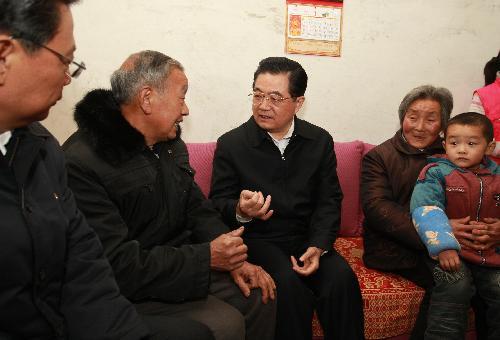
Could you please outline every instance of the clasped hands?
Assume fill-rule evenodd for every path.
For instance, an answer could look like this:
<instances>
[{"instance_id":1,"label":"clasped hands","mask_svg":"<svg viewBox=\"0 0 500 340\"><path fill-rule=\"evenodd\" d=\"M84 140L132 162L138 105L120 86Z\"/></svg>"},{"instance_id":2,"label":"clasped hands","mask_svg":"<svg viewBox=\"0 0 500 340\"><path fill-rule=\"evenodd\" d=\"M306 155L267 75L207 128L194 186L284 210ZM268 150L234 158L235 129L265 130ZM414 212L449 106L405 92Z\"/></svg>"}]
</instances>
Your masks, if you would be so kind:
<instances>
[{"instance_id":1,"label":"clasped hands","mask_svg":"<svg viewBox=\"0 0 500 340\"><path fill-rule=\"evenodd\" d=\"M476 221L471 221L469 216L461 219L450 219L450 224L453 230L453 234L460 244L463 249L470 249L478 251L482 251L487 250L500 243L500 219L496 218L484 218L484 220L480 222ZM439 263L441 268L448 271L458 271L460 267L460 262L458 252L454 250L446 250L441 252L438 256Z\"/></svg>"}]
</instances>

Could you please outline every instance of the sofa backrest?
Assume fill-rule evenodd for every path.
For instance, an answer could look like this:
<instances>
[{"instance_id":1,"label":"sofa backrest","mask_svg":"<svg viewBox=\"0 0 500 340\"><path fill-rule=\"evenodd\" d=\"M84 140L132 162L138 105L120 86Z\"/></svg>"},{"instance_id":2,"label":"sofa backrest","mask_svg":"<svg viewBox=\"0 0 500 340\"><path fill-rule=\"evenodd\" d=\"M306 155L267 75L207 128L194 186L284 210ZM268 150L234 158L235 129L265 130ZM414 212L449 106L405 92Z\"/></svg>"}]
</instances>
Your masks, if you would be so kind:
<instances>
[{"instance_id":1,"label":"sofa backrest","mask_svg":"<svg viewBox=\"0 0 500 340\"><path fill-rule=\"evenodd\" d=\"M360 204L359 187L360 183L361 163L362 156L374 146L360 141L353 141L351 142L336 142L334 146L337 158L337 171L340 184L344 194L344 198L342 203L341 224L340 236L361 236L362 230L363 216ZM203 193L208 197L212 175L212 164L216 143L210 142L208 143L188 143L187 145L190 156L190 164L196 172L195 176L195 180L200 187Z\"/></svg>"}]
</instances>

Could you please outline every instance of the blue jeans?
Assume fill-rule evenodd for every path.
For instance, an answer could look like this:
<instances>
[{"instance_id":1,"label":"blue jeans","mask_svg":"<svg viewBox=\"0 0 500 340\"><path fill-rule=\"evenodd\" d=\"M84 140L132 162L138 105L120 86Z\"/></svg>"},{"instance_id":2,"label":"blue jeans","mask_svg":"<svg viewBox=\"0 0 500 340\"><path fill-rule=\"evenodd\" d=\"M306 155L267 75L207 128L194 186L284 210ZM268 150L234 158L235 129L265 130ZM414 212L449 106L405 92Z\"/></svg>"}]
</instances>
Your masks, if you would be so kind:
<instances>
[{"instance_id":1,"label":"blue jeans","mask_svg":"<svg viewBox=\"0 0 500 340\"><path fill-rule=\"evenodd\" d=\"M464 339L467 326L467 317L471 299L476 291L486 304L486 314L488 329L488 339L500 339L500 268L484 267L461 261L460 271L452 273L443 270L434 262L433 273L435 284L432 294L429 308L427 328L425 334L425 339L445 339L450 340L457 339Z\"/></svg>"}]
</instances>

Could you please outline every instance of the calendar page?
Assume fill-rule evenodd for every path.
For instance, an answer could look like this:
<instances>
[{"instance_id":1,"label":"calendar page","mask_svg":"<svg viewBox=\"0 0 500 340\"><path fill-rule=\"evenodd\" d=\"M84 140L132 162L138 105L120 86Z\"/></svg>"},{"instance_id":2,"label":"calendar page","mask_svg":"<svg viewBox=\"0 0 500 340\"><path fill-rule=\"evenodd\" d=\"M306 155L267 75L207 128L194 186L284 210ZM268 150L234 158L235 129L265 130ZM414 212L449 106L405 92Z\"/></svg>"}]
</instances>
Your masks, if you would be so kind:
<instances>
[{"instance_id":1,"label":"calendar page","mask_svg":"<svg viewBox=\"0 0 500 340\"><path fill-rule=\"evenodd\" d=\"M314 54L319 55L340 56L342 17L342 2L322 1L297 1L287 0L287 7L286 53Z\"/></svg>"}]
</instances>

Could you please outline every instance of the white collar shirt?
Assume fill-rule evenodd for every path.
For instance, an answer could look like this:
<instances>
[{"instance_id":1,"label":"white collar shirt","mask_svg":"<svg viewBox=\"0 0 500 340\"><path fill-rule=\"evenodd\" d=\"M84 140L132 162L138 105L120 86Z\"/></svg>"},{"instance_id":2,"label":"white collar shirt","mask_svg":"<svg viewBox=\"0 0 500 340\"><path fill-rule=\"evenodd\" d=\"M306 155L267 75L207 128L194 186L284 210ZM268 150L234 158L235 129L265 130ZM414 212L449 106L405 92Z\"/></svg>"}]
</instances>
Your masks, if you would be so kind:
<instances>
[{"instance_id":1,"label":"white collar shirt","mask_svg":"<svg viewBox=\"0 0 500 340\"><path fill-rule=\"evenodd\" d=\"M290 127L287 133L279 140L275 139L268 131L268 133L271 138L273 142L278 148L281 154L282 155L283 155L285 150L288 145L293 134L294 128L294 121L293 119Z\"/></svg>"},{"instance_id":2,"label":"white collar shirt","mask_svg":"<svg viewBox=\"0 0 500 340\"><path fill-rule=\"evenodd\" d=\"M6 154L7 150L6 151L6 146L8 143L12 135L11 131L6 131L0 134L0 152L4 155Z\"/></svg>"}]
</instances>

